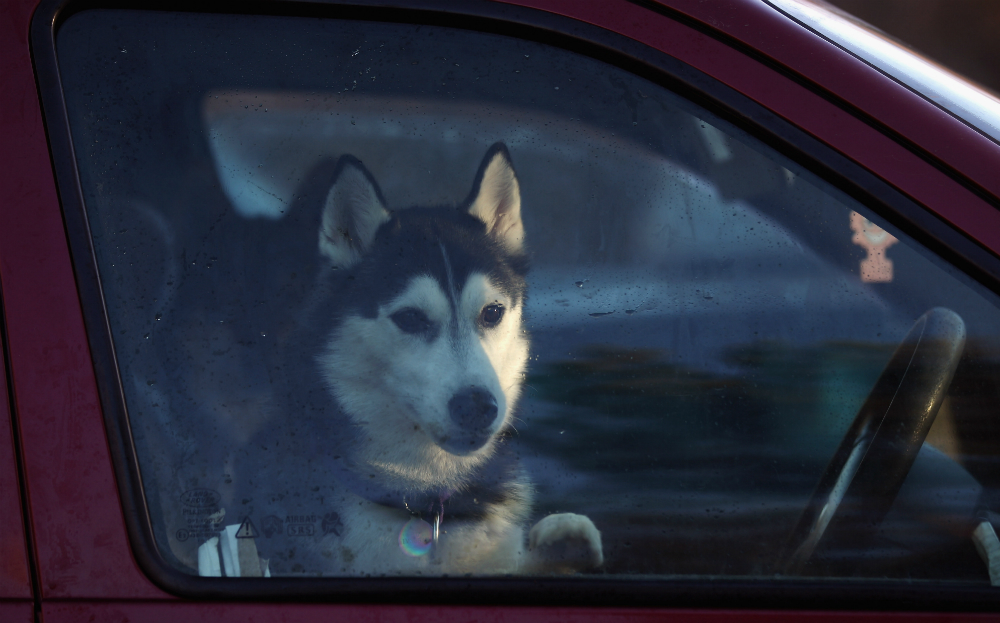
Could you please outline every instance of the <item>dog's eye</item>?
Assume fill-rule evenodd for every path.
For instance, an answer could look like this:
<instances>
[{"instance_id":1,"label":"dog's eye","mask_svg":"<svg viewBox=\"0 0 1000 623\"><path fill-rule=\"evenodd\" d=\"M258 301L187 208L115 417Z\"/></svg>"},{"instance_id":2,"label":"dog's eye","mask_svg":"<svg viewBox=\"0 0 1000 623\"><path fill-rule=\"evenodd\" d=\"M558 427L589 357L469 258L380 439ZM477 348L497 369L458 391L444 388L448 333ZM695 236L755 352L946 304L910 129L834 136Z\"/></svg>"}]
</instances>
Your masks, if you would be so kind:
<instances>
[{"instance_id":1,"label":"dog's eye","mask_svg":"<svg viewBox=\"0 0 1000 623\"><path fill-rule=\"evenodd\" d=\"M497 326L503 317L504 311L504 306L497 304L492 304L483 308L480 315L480 322L484 327L489 328Z\"/></svg>"},{"instance_id":2,"label":"dog's eye","mask_svg":"<svg viewBox=\"0 0 1000 623\"><path fill-rule=\"evenodd\" d=\"M415 334L426 333L431 329L432 325L430 320L425 313L418 309L414 308L405 308L391 315L390 318L397 326L401 330L406 333Z\"/></svg>"}]
</instances>

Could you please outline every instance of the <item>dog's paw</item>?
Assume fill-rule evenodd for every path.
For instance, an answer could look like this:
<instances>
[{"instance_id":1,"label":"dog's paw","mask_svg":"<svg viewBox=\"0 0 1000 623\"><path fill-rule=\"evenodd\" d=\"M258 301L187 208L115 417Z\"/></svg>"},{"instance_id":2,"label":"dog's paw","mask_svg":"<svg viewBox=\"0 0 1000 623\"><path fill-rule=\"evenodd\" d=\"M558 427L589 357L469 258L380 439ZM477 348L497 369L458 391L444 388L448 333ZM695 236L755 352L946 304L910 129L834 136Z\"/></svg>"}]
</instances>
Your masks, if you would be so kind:
<instances>
[{"instance_id":1,"label":"dog's paw","mask_svg":"<svg viewBox=\"0 0 1000 623\"><path fill-rule=\"evenodd\" d=\"M603 564L603 557L601 535L591 520L586 516L570 513L561 513L547 516L538 522L529 532L529 550L538 570L570 572L596 568Z\"/></svg>"}]
</instances>

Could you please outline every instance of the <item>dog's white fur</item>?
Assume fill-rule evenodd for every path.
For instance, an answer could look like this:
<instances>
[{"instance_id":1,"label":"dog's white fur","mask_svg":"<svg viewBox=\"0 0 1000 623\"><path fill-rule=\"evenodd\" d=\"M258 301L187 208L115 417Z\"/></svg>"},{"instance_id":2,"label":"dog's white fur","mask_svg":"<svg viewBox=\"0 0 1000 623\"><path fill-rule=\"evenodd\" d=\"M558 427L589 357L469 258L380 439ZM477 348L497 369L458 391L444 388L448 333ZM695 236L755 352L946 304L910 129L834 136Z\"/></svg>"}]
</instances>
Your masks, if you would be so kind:
<instances>
[{"instance_id":1,"label":"dog's white fur","mask_svg":"<svg viewBox=\"0 0 1000 623\"><path fill-rule=\"evenodd\" d=\"M522 305L496 287L486 274L474 272L461 284L450 284L450 294L430 275L418 275L390 302L380 306L375 317L347 316L330 337L318 361L330 389L349 418L365 432L358 460L388 488L459 489L477 466L490 459L496 448L496 435L509 424L521 388L530 349L522 324ZM537 523L526 540L523 522L530 511L532 489L528 480L514 483L521 499L491 506L483 521L445 522L434 556L414 557L401 554L398 537L407 517L399 511L347 492L340 513L346 529L330 546L329 556L339 563L340 571L353 574L569 572L602 564L601 536L589 518L568 513L550 516ZM328 194L319 237L320 252L335 266L343 269L359 263L381 224L391 218L376 189L362 171L348 165ZM484 170L477 196L472 199L469 212L486 224L488 233L514 254L523 252L520 187L504 151L495 154ZM449 399L462 389L472 386L487 389L497 400L498 415L488 430L492 436L485 445L463 455L444 449L456 426L448 412ZM418 309L440 327L433 340L404 332L391 320L393 314L408 307ZM506 310L498 326L484 329L476 323L484 307L499 304ZM448 266L447 250L442 246L442 261ZM456 297L455 313L449 296Z\"/></svg>"},{"instance_id":2,"label":"dog's white fur","mask_svg":"<svg viewBox=\"0 0 1000 623\"><path fill-rule=\"evenodd\" d=\"M489 389L497 399L499 416L490 429L495 434L508 423L514 403L518 398L529 350L521 328L521 307L515 307L508 297L490 286L484 274L472 274L461 292L458 318L452 317L449 303L433 278L424 276L413 279L406 290L391 303L380 308L376 318L348 317L333 337L320 361L334 394L354 422L373 432L363 458L373 465L382 467L390 486L415 484L422 489L437 486L452 488L460 486L462 477L492 455L492 443L464 457L446 451L439 445L447 441L453 424L446 407L451 396L463 387L477 386ZM441 326L437 339L430 342L400 331L389 317L407 306L420 309ZM480 336L472 325L483 307L498 300L508 310L497 328ZM461 344L451 344L451 335L461 336ZM454 322L461 324L456 333L451 326Z\"/></svg>"},{"instance_id":3,"label":"dog's white fur","mask_svg":"<svg viewBox=\"0 0 1000 623\"><path fill-rule=\"evenodd\" d=\"M472 202L469 212L487 224L487 232L502 241L510 252L519 252L523 250L524 231L521 216L520 186L512 167L501 153L496 153L486 166L479 192Z\"/></svg>"},{"instance_id":4,"label":"dog's white fur","mask_svg":"<svg viewBox=\"0 0 1000 623\"><path fill-rule=\"evenodd\" d=\"M389 219L389 214L377 192L363 172L352 166L347 166L327 195L320 231L319 248L321 254L329 259L334 267L347 268L359 262L364 251L374 238L379 226Z\"/></svg>"}]
</instances>

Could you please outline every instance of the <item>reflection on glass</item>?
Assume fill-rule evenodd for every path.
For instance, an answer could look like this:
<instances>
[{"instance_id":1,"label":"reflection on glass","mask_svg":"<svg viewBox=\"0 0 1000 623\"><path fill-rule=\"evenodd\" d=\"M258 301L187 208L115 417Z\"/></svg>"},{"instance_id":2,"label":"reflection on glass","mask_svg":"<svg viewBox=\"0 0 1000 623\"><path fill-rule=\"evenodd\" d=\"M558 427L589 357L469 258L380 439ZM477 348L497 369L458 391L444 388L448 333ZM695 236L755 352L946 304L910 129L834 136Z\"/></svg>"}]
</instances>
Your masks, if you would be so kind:
<instances>
[{"instance_id":1,"label":"reflection on glass","mask_svg":"<svg viewBox=\"0 0 1000 623\"><path fill-rule=\"evenodd\" d=\"M891 282L893 278L893 265L891 260L886 257L886 251L889 246L898 242L896 238L857 212L852 211L850 215L851 223L851 229L854 233L852 241L866 250L868 256L861 261L860 268L861 281L866 282Z\"/></svg>"},{"instance_id":2,"label":"reflection on glass","mask_svg":"<svg viewBox=\"0 0 1000 623\"><path fill-rule=\"evenodd\" d=\"M659 86L584 56L513 38L443 28L326 20L86 11L67 19L59 33L60 62L82 184L154 535L166 563L193 575L236 577L479 574L611 574L784 577L791 536L821 477L881 375L902 387L908 369L888 365L910 328L928 310L947 307L960 317L968 337L927 439L907 442L917 456L866 535L818 550L828 561L808 574L988 583L972 534L997 504L997 299L852 198L730 124Z\"/></svg>"}]
</instances>

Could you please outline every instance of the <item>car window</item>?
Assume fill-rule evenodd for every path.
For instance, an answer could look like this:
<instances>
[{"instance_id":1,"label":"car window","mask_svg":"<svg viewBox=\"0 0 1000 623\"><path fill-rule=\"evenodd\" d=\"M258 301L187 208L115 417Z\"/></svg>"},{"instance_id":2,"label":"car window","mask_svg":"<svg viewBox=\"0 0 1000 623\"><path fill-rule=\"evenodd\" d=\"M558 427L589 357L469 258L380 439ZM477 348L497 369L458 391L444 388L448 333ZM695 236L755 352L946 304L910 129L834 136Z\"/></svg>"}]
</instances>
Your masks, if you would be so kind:
<instances>
[{"instance_id":1,"label":"car window","mask_svg":"<svg viewBox=\"0 0 1000 623\"><path fill-rule=\"evenodd\" d=\"M835 184L726 119L659 84L588 56L516 37L441 26L295 17L90 10L71 15L58 30L57 54L88 226L106 311L142 499L125 500L147 516L153 558L192 578L546 575L611 578L866 578L989 586L997 487L998 298L883 217L879 205L848 183Z\"/></svg>"}]
</instances>

